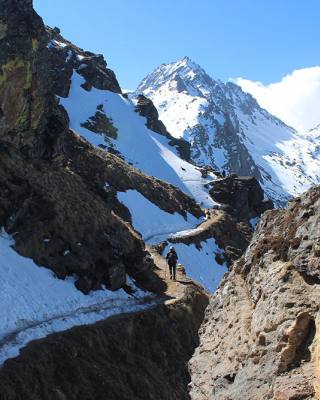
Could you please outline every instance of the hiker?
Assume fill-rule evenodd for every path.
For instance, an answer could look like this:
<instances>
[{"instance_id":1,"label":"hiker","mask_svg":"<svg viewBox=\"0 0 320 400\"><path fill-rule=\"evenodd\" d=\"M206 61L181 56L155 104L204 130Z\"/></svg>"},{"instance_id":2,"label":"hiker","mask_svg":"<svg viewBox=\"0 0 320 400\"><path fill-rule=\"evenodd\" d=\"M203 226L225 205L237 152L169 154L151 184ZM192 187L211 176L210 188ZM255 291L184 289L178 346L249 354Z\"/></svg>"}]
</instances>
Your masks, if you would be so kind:
<instances>
[{"instance_id":1,"label":"hiker","mask_svg":"<svg viewBox=\"0 0 320 400\"><path fill-rule=\"evenodd\" d=\"M223 178L226 177L226 172L223 168L222 172L222 176Z\"/></svg>"},{"instance_id":2,"label":"hiker","mask_svg":"<svg viewBox=\"0 0 320 400\"><path fill-rule=\"evenodd\" d=\"M178 257L174 247L171 246L169 251L166 257L169 268L170 274L170 279L175 281L176 279L176 269Z\"/></svg>"}]
</instances>

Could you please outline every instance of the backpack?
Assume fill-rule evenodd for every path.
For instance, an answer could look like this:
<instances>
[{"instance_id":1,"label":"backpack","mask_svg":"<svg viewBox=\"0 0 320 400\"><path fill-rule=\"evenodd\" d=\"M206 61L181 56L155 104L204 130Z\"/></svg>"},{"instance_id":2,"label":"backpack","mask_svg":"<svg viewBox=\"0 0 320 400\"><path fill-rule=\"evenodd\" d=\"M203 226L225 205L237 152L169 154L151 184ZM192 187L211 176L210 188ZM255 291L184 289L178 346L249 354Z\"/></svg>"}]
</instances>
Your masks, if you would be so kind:
<instances>
[{"instance_id":1,"label":"backpack","mask_svg":"<svg viewBox=\"0 0 320 400\"><path fill-rule=\"evenodd\" d=\"M174 251L170 251L167 255L167 259L169 264L173 264L177 262L178 258L177 253Z\"/></svg>"}]
</instances>

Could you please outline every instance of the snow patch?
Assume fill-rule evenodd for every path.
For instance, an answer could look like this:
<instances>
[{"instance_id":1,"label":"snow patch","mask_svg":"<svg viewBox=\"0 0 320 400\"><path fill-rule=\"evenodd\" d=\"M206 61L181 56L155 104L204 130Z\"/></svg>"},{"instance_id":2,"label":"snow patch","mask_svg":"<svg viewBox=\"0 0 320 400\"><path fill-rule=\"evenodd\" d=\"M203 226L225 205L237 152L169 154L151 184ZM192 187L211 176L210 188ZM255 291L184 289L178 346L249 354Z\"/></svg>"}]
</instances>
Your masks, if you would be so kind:
<instances>
[{"instance_id":1,"label":"snow patch","mask_svg":"<svg viewBox=\"0 0 320 400\"><path fill-rule=\"evenodd\" d=\"M49 49L55 47L65 48L67 45L67 44L56 40L52 40L47 44L47 48Z\"/></svg>"},{"instance_id":2,"label":"snow patch","mask_svg":"<svg viewBox=\"0 0 320 400\"><path fill-rule=\"evenodd\" d=\"M187 228L193 228L198 225L202 221L188 213L186 219L181 215L177 213L171 214L162 210L155 205L138 192L134 190L129 190L125 192L118 192L117 196L120 202L124 204L130 211L132 218L132 222L135 229L140 232L144 240L149 243L158 243L166 239L171 234Z\"/></svg>"},{"instance_id":3,"label":"snow patch","mask_svg":"<svg viewBox=\"0 0 320 400\"><path fill-rule=\"evenodd\" d=\"M19 350L32 340L42 338L52 333L65 330L74 326L91 324L104 319L112 315L130 311L134 311L149 307L154 300L150 293L137 289L129 279L127 283L135 289L134 296L130 296L123 289L113 292L106 290L95 291L85 295L74 287L75 279L71 277L64 280L57 279L51 270L38 266L30 259L24 258L14 251L12 247L14 242L3 230L0 235L0 283L1 303L0 326L0 366L6 359L18 356ZM149 297L153 301L146 302Z\"/></svg>"},{"instance_id":4,"label":"snow patch","mask_svg":"<svg viewBox=\"0 0 320 400\"><path fill-rule=\"evenodd\" d=\"M216 261L215 256L217 254L222 254L222 250L217 245L214 239L210 239L201 243L201 249L198 249L194 244L188 245L181 243L175 243L174 246L178 256L178 262L184 266L187 275L195 281L199 283L210 292L214 292L220 283L223 276L228 270L226 264L221 265ZM165 248L164 256L166 255L172 243Z\"/></svg>"}]
</instances>

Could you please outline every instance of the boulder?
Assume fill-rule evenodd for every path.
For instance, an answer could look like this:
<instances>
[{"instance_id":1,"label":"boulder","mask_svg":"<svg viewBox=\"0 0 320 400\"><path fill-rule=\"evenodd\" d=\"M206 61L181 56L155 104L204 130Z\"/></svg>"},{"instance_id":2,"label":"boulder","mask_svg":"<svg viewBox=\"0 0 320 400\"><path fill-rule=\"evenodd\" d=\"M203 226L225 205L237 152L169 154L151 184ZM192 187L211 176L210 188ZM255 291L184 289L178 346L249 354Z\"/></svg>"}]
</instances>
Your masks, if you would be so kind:
<instances>
[{"instance_id":1,"label":"boulder","mask_svg":"<svg viewBox=\"0 0 320 400\"><path fill-rule=\"evenodd\" d=\"M235 174L233 174L225 178L216 180L211 183L212 187L209 192L214 201L221 203L221 208L240 219L249 219L259 217L266 210L273 208L273 204L271 200L265 198L264 193L257 179L252 176L244 177L240 177Z\"/></svg>"}]
</instances>

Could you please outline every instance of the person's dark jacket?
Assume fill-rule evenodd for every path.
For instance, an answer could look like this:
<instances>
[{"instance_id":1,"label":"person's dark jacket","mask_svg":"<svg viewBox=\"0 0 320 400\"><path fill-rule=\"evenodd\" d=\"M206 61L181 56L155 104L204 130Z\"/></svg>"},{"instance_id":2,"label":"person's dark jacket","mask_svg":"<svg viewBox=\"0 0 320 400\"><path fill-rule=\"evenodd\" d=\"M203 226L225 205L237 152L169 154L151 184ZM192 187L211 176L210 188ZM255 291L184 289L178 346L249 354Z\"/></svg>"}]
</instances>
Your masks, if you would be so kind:
<instances>
[{"instance_id":1,"label":"person's dark jacket","mask_svg":"<svg viewBox=\"0 0 320 400\"><path fill-rule=\"evenodd\" d=\"M175 250L170 250L166 257L168 264L172 266L175 266L177 262L178 258L177 254Z\"/></svg>"}]
</instances>

